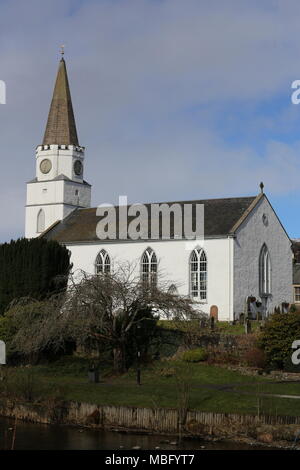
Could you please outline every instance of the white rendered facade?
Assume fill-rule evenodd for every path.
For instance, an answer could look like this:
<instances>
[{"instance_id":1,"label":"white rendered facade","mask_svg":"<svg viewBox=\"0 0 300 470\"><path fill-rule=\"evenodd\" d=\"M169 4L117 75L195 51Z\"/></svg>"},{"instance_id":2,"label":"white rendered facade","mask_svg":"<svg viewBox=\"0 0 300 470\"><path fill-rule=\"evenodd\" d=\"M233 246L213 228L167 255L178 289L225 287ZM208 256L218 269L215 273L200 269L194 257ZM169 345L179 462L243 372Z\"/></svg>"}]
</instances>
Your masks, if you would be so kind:
<instances>
[{"instance_id":1,"label":"white rendered facade","mask_svg":"<svg viewBox=\"0 0 300 470\"><path fill-rule=\"evenodd\" d=\"M229 238L221 238L219 239L209 239L201 242L180 240L158 241L112 241L95 243L65 244L71 252L71 261L73 265L73 274L80 276L80 270L90 274L95 273L95 263L98 253L103 249L109 254L111 261L111 269L116 269L118 262L129 261L135 266L136 274L140 276L142 255L148 247L152 248L157 256L158 264L158 277L171 284L175 284L180 295L188 295L190 291L190 259L193 249L200 246L204 249L207 259L207 300L197 303L198 308L209 314L211 305L218 305L220 319L229 320L231 307L229 294L231 281L229 266L230 248L231 242Z\"/></svg>"}]
</instances>

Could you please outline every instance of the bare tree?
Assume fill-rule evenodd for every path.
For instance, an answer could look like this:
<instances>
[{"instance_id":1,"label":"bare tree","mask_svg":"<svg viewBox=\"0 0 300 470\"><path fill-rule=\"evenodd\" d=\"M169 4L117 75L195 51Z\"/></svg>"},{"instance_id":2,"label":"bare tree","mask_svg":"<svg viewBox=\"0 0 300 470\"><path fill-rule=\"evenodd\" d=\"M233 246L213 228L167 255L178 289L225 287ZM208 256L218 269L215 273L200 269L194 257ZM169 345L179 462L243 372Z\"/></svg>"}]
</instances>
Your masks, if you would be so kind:
<instances>
[{"instance_id":1,"label":"bare tree","mask_svg":"<svg viewBox=\"0 0 300 470\"><path fill-rule=\"evenodd\" d=\"M58 350L66 340L73 340L79 345L84 345L91 341L97 344L108 344L113 351L114 363L114 369L119 372L123 372L126 368L126 351L129 336L134 334L136 327L140 325L159 314L167 318L186 319L204 316L201 312L195 311L191 299L168 291L171 282L156 278L151 278L149 282L142 282L137 274L136 266L130 262L116 265L113 272L99 275L89 275L82 272L80 281L71 279L68 291L63 297L56 297L49 300L43 305L39 302L38 304L27 305L27 315L30 319L30 325L25 319L21 320L17 306L15 307L19 322L19 328L14 338L15 346L26 353L41 350L47 346Z\"/></svg>"}]
</instances>

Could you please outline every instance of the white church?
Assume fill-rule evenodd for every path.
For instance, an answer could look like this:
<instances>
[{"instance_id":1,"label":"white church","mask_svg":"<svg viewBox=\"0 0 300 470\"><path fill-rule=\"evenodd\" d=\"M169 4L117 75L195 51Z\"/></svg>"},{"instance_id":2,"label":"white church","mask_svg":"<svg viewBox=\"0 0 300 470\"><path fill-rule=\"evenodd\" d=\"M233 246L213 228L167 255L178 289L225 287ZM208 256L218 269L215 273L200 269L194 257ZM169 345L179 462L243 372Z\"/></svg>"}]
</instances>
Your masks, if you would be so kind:
<instances>
[{"instance_id":1,"label":"white church","mask_svg":"<svg viewBox=\"0 0 300 470\"><path fill-rule=\"evenodd\" d=\"M36 177L27 184L26 221L25 237L30 238L39 236L58 241L70 250L74 271L81 270L91 274L114 270L114 262L128 260L135 264L137 272L145 281L153 281L158 271L163 272L166 279L170 279L170 289L184 296L191 296L196 306L204 312L226 321L238 319L240 314L245 311L245 300L250 297L261 303L262 313L266 315L282 304L292 302L292 259L291 241L263 190L262 183L258 196L186 201L174 201L181 205L188 203L204 205L204 238L191 240L171 236L168 240L163 237L156 239L145 236L139 239L99 239L95 229L99 220L96 208L91 208L91 185L84 180L85 148L79 145L65 61L63 57L60 62L43 142L36 150ZM202 190L199 184L199 197Z\"/></svg>"}]
</instances>

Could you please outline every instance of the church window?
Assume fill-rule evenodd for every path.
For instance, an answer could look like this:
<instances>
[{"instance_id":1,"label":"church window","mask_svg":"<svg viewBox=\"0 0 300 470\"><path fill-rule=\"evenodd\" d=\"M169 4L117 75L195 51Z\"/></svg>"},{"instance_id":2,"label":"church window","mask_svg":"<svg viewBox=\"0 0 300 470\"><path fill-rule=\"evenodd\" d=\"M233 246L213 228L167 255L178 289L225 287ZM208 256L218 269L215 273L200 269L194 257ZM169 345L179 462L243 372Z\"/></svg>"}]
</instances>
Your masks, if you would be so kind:
<instances>
[{"instance_id":1,"label":"church window","mask_svg":"<svg viewBox=\"0 0 300 470\"><path fill-rule=\"evenodd\" d=\"M98 253L98 254L96 258L95 265L95 273L97 274L110 273L111 265L110 258L107 252L103 249Z\"/></svg>"},{"instance_id":2,"label":"church window","mask_svg":"<svg viewBox=\"0 0 300 470\"><path fill-rule=\"evenodd\" d=\"M199 248L195 248L191 254L190 259L190 292L192 297L198 299L202 301L206 301L207 297L207 260L205 252Z\"/></svg>"},{"instance_id":3,"label":"church window","mask_svg":"<svg viewBox=\"0 0 300 470\"><path fill-rule=\"evenodd\" d=\"M264 244L261 249L259 259L259 288L260 294L261 296L268 295L270 294L271 290L271 269L269 252L267 246Z\"/></svg>"},{"instance_id":4,"label":"church window","mask_svg":"<svg viewBox=\"0 0 300 470\"><path fill-rule=\"evenodd\" d=\"M141 260L141 279L143 282L150 283L154 285L156 285L157 281L157 258L155 252L149 247L148 247L143 254Z\"/></svg>"},{"instance_id":5,"label":"church window","mask_svg":"<svg viewBox=\"0 0 300 470\"><path fill-rule=\"evenodd\" d=\"M39 213L38 211L37 222L37 231L38 233L42 233L45 229L45 213L43 209L40 209Z\"/></svg>"}]
</instances>

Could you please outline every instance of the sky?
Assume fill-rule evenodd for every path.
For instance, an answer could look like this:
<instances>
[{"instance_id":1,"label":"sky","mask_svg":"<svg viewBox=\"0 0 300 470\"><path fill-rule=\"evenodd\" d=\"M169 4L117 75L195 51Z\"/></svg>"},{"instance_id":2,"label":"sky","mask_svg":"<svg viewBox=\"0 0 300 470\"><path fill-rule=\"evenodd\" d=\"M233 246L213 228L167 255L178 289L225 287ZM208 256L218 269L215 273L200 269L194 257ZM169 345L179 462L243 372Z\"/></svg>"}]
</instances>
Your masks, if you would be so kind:
<instances>
[{"instance_id":1,"label":"sky","mask_svg":"<svg viewBox=\"0 0 300 470\"><path fill-rule=\"evenodd\" d=\"M0 243L24 236L26 182L35 177L35 147L42 142L60 55L60 45L65 44L65 54L80 145L86 146L85 179L92 184L92 205L118 202L119 195L127 195L129 203L135 203L257 195L262 180L267 195L290 237L300 239L300 219L298 212L300 189L300 106L292 103L292 82L300 78L300 50L299 31L300 1L294 0L136 0L0 0L0 79L6 83L6 104L0 104L0 157L1 161L0 208Z\"/></svg>"}]
</instances>

